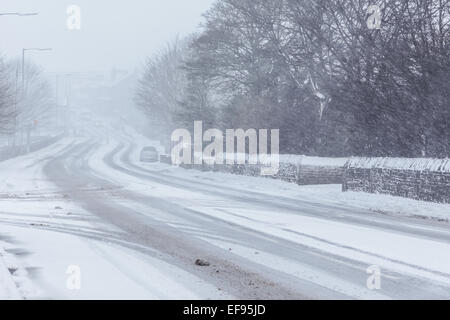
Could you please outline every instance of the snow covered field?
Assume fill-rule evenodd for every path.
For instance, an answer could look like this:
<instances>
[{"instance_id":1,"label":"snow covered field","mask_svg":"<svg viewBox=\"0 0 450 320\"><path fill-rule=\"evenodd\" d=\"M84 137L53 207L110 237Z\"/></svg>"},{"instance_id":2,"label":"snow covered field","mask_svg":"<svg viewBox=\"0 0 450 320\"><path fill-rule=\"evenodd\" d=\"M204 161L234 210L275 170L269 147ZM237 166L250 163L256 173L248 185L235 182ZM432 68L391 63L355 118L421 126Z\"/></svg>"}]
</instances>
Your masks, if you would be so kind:
<instances>
[{"instance_id":1,"label":"snow covered field","mask_svg":"<svg viewBox=\"0 0 450 320\"><path fill-rule=\"evenodd\" d=\"M342 193L339 185L302 186L269 179L238 176L220 173L190 171L162 164L144 164L137 161L141 147L155 144L128 128L124 132L103 131L93 132L92 138L66 138L54 145L32 154L0 163L0 298L15 299L61 298L66 299L187 299L270 298L278 299L337 298L351 299L450 298L450 206L380 195ZM382 271L381 290L370 290L366 284L368 266L378 265ZM73 289L74 271L80 269L79 287ZM195 259L206 259L211 266L203 267L195 265Z\"/></svg>"}]
</instances>

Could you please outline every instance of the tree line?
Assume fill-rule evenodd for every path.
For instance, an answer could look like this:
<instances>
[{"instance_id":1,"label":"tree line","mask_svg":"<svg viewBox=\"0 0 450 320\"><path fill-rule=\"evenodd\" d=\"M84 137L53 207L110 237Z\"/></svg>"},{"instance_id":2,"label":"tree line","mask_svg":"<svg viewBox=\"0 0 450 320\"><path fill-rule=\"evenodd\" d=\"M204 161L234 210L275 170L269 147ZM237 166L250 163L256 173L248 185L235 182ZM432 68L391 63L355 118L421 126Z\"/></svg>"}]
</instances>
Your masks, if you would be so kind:
<instances>
[{"instance_id":1,"label":"tree line","mask_svg":"<svg viewBox=\"0 0 450 320\"><path fill-rule=\"evenodd\" d=\"M191 128L194 120L201 120L210 128L280 128L280 152L326 156L349 156L449 157L450 151L450 55L449 44L450 0L386 0L374 2L367 0L218 0L204 16L205 21L199 33L174 41L156 55L149 58L137 89L136 101L149 116L150 121L167 135L175 128ZM371 17L368 8L375 3L380 9L380 28L370 28L368 22Z\"/></svg>"},{"instance_id":2,"label":"tree line","mask_svg":"<svg viewBox=\"0 0 450 320\"><path fill-rule=\"evenodd\" d=\"M24 70L24 75L22 78L22 65L20 59L8 59L0 56L0 134L11 137L15 145L16 143L17 134L21 134L21 140L25 139L24 135L29 134L33 127L38 123L42 126L51 122L50 110L52 105L52 93L51 86L40 67L31 62L26 64Z\"/></svg>"}]
</instances>

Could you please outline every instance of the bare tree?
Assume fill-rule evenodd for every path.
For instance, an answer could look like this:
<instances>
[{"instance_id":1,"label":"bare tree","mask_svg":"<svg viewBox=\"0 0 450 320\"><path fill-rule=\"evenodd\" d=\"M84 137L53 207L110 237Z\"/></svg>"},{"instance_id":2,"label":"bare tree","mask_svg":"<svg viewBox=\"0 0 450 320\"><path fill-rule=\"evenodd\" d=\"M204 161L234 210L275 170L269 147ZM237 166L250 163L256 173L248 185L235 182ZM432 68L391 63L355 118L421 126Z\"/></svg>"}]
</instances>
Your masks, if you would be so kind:
<instances>
[{"instance_id":1,"label":"bare tree","mask_svg":"<svg viewBox=\"0 0 450 320\"><path fill-rule=\"evenodd\" d=\"M25 70L24 85L20 90L18 105L18 112L19 122L23 130L24 129L29 128L39 123L42 125L49 121L51 108L51 87L49 81L45 78L41 69L36 65L32 63L27 63Z\"/></svg>"},{"instance_id":2,"label":"bare tree","mask_svg":"<svg viewBox=\"0 0 450 320\"><path fill-rule=\"evenodd\" d=\"M180 103L187 87L187 77L186 72L183 68L183 64L189 44L189 40L182 40L176 39L175 41L167 45L165 49L148 59L141 79L140 79L135 98L137 103L148 116L153 125L162 129L166 128L170 130L174 125L174 115L180 108Z\"/></svg>"},{"instance_id":3,"label":"bare tree","mask_svg":"<svg viewBox=\"0 0 450 320\"><path fill-rule=\"evenodd\" d=\"M6 133L10 134L13 129L13 125L15 114L14 106L15 100L15 94L14 83L13 78L11 78L11 71L4 59L0 58L0 133Z\"/></svg>"}]
</instances>

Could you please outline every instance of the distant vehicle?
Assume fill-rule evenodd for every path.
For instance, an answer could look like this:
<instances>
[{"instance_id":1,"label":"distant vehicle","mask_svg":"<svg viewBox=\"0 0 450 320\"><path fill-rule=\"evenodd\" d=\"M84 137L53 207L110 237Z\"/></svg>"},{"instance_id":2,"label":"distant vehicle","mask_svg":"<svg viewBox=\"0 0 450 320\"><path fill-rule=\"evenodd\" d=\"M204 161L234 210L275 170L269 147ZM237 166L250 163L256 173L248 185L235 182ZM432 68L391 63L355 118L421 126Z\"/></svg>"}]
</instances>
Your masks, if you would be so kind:
<instances>
[{"instance_id":1,"label":"distant vehicle","mask_svg":"<svg viewBox=\"0 0 450 320\"><path fill-rule=\"evenodd\" d=\"M152 163L160 161L159 160L159 156L157 151L156 148L152 147L146 147L142 149L140 156L140 161L143 162L152 162Z\"/></svg>"}]
</instances>

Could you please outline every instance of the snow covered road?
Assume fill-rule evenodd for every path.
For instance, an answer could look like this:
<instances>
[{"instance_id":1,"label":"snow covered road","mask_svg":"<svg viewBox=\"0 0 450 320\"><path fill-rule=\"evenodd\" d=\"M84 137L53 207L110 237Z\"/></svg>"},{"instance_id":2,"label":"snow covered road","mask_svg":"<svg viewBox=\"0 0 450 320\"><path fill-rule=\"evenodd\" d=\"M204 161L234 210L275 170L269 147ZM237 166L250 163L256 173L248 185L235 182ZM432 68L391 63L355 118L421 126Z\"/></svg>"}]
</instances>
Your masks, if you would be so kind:
<instances>
[{"instance_id":1,"label":"snow covered road","mask_svg":"<svg viewBox=\"0 0 450 320\"><path fill-rule=\"evenodd\" d=\"M0 298L30 298L171 299L175 298L222 299L232 298L245 299L450 299L450 225L444 221L418 219L410 216L432 216L444 220L450 218L450 206L432 204L383 196L342 194L338 186L314 186L304 187L268 179L189 171L160 164L142 164L137 161L140 148L153 143L129 129L123 132L104 131L94 132L91 139L65 139L50 147L28 156L0 163L0 270ZM381 271L381 289L372 291L367 286L367 269L377 265ZM81 272L81 287L71 291L66 272L70 266L78 266ZM208 267L196 266L196 258L210 262ZM402 202L409 204L400 212L396 211L395 203Z\"/></svg>"}]
</instances>

